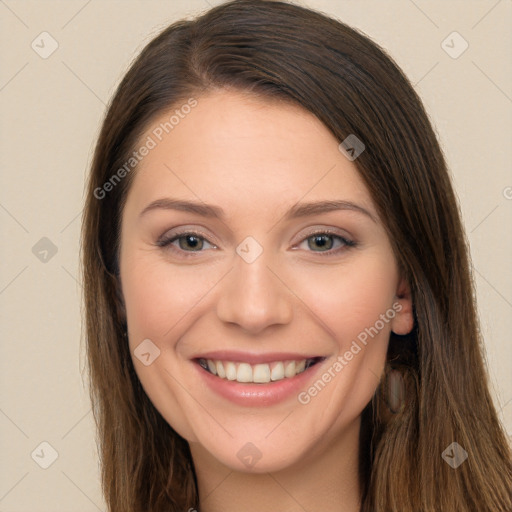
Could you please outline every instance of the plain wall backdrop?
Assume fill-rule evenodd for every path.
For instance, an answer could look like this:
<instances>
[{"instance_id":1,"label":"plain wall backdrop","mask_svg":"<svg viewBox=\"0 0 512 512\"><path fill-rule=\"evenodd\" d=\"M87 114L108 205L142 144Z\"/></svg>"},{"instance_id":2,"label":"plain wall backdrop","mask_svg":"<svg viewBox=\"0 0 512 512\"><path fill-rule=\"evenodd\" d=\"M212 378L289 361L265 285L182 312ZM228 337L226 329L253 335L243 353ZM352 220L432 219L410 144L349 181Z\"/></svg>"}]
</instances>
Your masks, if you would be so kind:
<instances>
[{"instance_id":1,"label":"plain wall backdrop","mask_svg":"<svg viewBox=\"0 0 512 512\"><path fill-rule=\"evenodd\" d=\"M0 425L1 457L0 506L1 512L83 512L106 510L100 490L94 427L83 368L85 360L81 336L81 286L79 274L79 236L85 179L106 104L133 58L159 31L175 20L196 15L221 2L217 0L136 1L100 0L41 1L0 0L1 42L0 93L1 110L0 195L1 254L0 291L1 330ZM512 432L512 185L512 57L512 0L396 0L390 1L310 0L299 3L330 14L360 30L386 49L411 80L425 104L451 169L472 252L476 289L493 396L510 436Z\"/></svg>"}]
</instances>

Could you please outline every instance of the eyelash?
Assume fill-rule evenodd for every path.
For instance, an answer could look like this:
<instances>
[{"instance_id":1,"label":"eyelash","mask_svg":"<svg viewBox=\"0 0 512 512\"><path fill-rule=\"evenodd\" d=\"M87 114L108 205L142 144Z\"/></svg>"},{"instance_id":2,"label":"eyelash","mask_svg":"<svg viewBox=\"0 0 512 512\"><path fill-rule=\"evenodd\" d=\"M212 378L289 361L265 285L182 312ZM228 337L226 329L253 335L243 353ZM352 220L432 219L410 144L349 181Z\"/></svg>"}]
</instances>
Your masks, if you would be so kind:
<instances>
[{"instance_id":1,"label":"eyelash","mask_svg":"<svg viewBox=\"0 0 512 512\"><path fill-rule=\"evenodd\" d=\"M185 258L194 257L194 253L203 252L202 250L198 251L185 251L172 245L173 242L190 235L214 245L209 242L205 236L200 233L192 231L185 231L183 232L174 234L170 237L163 237L157 241L156 246L163 248L169 248L172 252L179 253ZM330 249L327 251L309 251L320 255L323 257L329 257L338 255L342 251L355 247L357 245L354 241L326 229L310 233L299 242L298 246L314 236L325 235L338 239L344 244L336 250Z\"/></svg>"}]
</instances>

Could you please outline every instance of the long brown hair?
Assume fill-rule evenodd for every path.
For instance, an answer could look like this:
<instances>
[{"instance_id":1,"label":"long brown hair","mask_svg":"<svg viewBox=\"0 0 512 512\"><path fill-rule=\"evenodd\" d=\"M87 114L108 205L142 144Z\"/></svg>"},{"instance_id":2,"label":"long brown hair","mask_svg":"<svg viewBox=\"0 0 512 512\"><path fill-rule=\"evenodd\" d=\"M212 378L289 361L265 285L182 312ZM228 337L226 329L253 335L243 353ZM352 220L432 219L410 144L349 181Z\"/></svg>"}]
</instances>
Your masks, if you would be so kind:
<instances>
[{"instance_id":1,"label":"long brown hair","mask_svg":"<svg viewBox=\"0 0 512 512\"><path fill-rule=\"evenodd\" d=\"M389 235L398 264L411 285L416 326L408 337L391 334L386 372L370 404L363 410L360 450L360 474L363 485L363 512L477 511L512 511L512 473L510 448L489 394L466 239L445 159L421 101L407 78L383 49L355 29L315 11L283 2L264 0L239 0L218 5L194 20L174 22L146 46L122 80L108 108L97 143L89 179L82 235L86 347L91 399L97 428L103 492L110 512L185 511L199 506L194 468L187 442L178 435L155 409L142 388L133 367L125 332L126 325L119 285L118 250L122 208L136 168L113 182L113 176L129 159L142 133L159 114L193 97L199 101L203 92L225 87L248 91L270 100L277 98L298 104L318 117L340 142L354 133L367 147L354 162L372 196ZM388 371L399 371L405 387L405 405L391 413L386 403ZM469 458L454 469L441 456L454 441L466 451Z\"/></svg>"}]
</instances>

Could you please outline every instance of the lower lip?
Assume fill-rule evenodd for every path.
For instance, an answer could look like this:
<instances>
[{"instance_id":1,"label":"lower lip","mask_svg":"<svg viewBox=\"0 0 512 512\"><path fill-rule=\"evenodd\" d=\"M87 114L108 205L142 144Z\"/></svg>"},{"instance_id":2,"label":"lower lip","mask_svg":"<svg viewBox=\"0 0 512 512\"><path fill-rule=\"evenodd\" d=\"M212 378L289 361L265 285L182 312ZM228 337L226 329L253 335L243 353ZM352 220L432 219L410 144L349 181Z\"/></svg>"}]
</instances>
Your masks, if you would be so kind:
<instances>
[{"instance_id":1,"label":"lower lip","mask_svg":"<svg viewBox=\"0 0 512 512\"><path fill-rule=\"evenodd\" d=\"M299 393L305 389L308 382L313 378L324 361L320 361L294 377L284 379L263 384L238 383L236 380L232 381L215 376L203 368L198 363L193 363L201 377L214 392L238 405L250 407L259 407L272 405L283 401L293 396L297 397Z\"/></svg>"}]
</instances>

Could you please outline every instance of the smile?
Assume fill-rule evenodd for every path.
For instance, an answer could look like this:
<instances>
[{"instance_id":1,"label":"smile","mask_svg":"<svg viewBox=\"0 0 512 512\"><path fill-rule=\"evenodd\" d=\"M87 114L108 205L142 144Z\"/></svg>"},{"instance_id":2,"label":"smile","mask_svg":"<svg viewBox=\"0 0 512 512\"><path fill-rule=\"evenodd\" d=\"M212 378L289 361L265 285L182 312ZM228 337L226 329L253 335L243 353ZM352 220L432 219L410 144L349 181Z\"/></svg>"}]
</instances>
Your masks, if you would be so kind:
<instances>
[{"instance_id":1,"label":"smile","mask_svg":"<svg viewBox=\"0 0 512 512\"><path fill-rule=\"evenodd\" d=\"M195 361L205 370L211 374L228 381L235 381L239 383L258 384L266 384L292 378L304 372L309 368L325 358L320 357L307 358L309 359L274 361L269 363L250 364L246 362L237 362L231 361L200 358Z\"/></svg>"}]
</instances>

